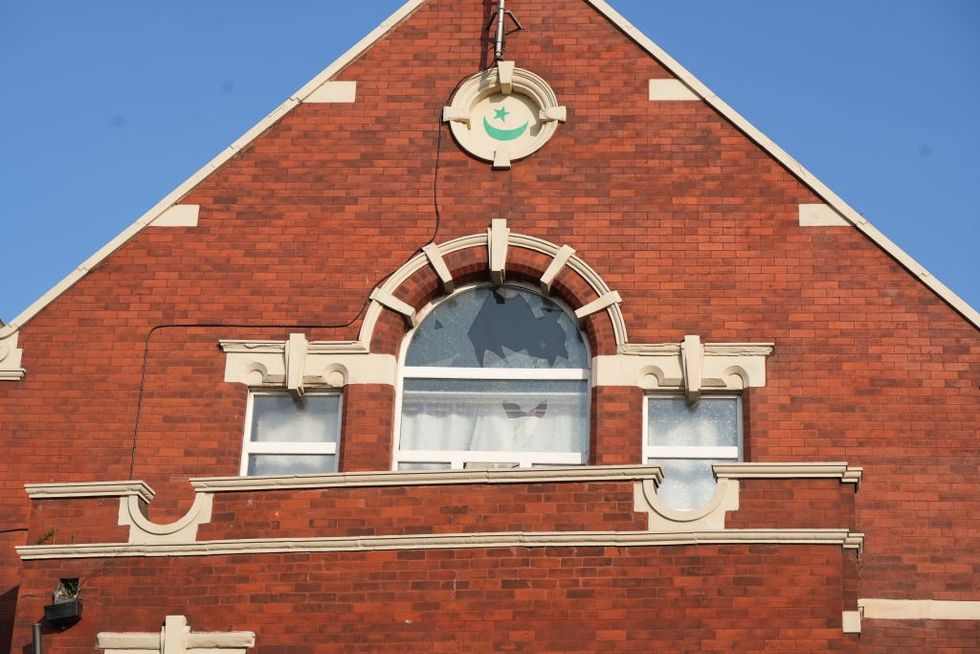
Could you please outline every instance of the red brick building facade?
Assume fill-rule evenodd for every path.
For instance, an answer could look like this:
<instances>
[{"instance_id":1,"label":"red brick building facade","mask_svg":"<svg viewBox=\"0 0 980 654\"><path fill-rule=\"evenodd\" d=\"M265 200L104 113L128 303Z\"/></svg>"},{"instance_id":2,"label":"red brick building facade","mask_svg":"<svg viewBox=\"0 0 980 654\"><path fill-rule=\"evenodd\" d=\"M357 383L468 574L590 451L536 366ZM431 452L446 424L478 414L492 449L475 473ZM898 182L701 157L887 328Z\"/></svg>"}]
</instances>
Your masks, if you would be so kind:
<instances>
[{"instance_id":1,"label":"red brick building facade","mask_svg":"<svg viewBox=\"0 0 980 654\"><path fill-rule=\"evenodd\" d=\"M980 644L977 416L980 409L978 315L600 0L515 0L507 4L526 29L508 34L501 62L495 61L495 3L414 0L0 333L0 649L24 652L60 578L80 578L83 616L65 631L41 624L46 652L317 652L976 651Z\"/></svg>"}]
</instances>

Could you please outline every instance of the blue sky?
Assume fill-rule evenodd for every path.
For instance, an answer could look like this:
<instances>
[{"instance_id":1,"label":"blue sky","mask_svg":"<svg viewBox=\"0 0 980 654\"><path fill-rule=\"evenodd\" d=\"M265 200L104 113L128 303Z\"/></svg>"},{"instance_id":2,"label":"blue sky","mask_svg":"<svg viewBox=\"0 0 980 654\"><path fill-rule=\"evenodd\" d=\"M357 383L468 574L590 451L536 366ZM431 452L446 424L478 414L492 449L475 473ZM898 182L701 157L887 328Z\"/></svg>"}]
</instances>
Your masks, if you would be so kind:
<instances>
[{"instance_id":1,"label":"blue sky","mask_svg":"<svg viewBox=\"0 0 980 654\"><path fill-rule=\"evenodd\" d=\"M402 1L339 2L231 0L169 0L165 2L38 0L0 0L0 244L0 319L10 320L389 15ZM980 6L975 0L740 0L611 0L612 5L971 305L980 308L980 210L974 194L980 182ZM520 15L522 0L507 4Z\"/></svg>"}]
</instances>

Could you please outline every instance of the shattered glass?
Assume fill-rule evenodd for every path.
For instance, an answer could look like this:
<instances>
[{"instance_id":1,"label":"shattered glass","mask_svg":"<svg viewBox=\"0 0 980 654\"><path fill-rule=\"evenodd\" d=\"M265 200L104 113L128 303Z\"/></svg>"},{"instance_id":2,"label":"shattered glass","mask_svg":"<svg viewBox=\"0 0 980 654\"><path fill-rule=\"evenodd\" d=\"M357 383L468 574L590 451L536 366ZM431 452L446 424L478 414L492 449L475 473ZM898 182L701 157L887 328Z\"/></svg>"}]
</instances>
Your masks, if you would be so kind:
<instances>
[{"instance_id":1,"label":"shattered glass","mask_svg":"<svg viewBox=\"0 0 980 654\"><path fill-rule=\"evenodd\" d=\"M522 289L508 286L496 288L478 287L445 299L417 328L406 354L406 377L403 385L399 451L404 452L428 452L433 457L420 465L445 467L451 457L457 466L514 466L507 456L496 462L483 455L468 461L459 452L535 453L535 457L525 457L523 466L561 458L545 454L582 454L583 462L588 449L589 384L573 372L565 379L541 379L548 370L588 371L590 361L586 345L574 319L552 300ZM513 379L485 379L487 369L506 369ZM399 462L399 469L424 469L413 463Z\"/></svg>"},{"instance_id":2,"label":"shattered glass","mask_svg":"<svg viewBox=\"0 0 980 654\"><path fill-rule=\"evenodd\" d=\"M495 368L587 368L589 364L587 349L578 328L566 312L549 299L514 287L480 288L453 296L437 306L417 330L410 345L406 362L408 366Z\"/></svg>"}]
</instances>

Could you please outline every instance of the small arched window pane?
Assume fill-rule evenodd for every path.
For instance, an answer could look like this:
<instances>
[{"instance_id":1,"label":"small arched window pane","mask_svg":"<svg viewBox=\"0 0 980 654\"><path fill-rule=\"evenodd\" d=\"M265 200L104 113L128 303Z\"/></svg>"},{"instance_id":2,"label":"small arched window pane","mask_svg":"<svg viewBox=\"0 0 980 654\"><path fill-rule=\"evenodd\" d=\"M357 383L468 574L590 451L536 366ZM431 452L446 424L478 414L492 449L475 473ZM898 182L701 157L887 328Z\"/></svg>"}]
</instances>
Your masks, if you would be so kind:
<instances>
[{"instance_id":1,"label":"small arched window pane","mask_svg":"<svg viewBox=\"0 0 980 654\"><path fill-rule=\"evenodd\" d=\"M479 288L456 295L439 304L418 328L408 349L406 365L416 367L514 368L571 368L584 369L589 367L588 351L578 329L569 315L556 304L547 298L513 287Z\"/></svg>"}]
</instances>

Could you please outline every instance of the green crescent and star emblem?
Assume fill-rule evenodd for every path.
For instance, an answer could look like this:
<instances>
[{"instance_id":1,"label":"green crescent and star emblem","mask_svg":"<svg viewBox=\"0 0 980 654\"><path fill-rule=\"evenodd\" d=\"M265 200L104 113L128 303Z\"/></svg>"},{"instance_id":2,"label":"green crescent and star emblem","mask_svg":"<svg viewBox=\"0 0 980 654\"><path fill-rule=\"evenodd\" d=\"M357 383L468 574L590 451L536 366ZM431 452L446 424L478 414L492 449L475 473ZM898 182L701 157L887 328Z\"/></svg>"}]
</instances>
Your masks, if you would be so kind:
<instances>
[{"instance_id":1,"label":"green crescent and star emblem","mask_svg":"<svg viewBox=\"0 0 980 654\"><path fill-rule=\"evenodd\" d=\"M511 129L496 127L490 123L490 120L484 115L483 125L486 132L491 138L501 141L512 141L522 136L530 125L527 121L521 126ZM503 105L499 109L495 109L493 120L498 120L506 124L507 118L511 113Z\"/></svg>"}]
</instances>

